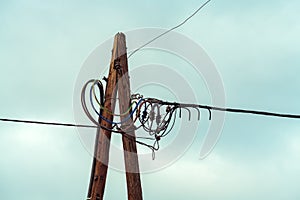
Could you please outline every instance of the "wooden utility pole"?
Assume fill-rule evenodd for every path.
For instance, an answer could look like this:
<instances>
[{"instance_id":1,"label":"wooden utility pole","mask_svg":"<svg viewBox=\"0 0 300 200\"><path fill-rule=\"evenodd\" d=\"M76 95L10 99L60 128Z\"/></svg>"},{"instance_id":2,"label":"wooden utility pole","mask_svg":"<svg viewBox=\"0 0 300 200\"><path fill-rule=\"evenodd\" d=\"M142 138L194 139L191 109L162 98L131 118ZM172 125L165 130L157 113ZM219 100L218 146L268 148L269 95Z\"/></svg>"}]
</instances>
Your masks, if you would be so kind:
<instances>
[{"instance_id":1,"label":"wooden utility pole","mask_svg":"<svg viewBox=\"0 0 300 200\"><path fill-rule=\"evenodd\" d=\"M127 115L121 115L121 121L125 121L122 124L121 129L125 131L122 137L124 154L127 184L128 200L142 200L142 191L139 170L138 158L135 138L134 123L131 117L129 117L132 110L131 109ZM118 42L118 48L122 53L120 58L120 69L118 75L118 84L119 106L120 113L125 113L128 109L131 104L131 99L130 84L128 72L128 66L126 48L126 41L124 33L119 33L120 39Z\"/></svg>"},{"instance_id":2,"label":"wooden utility pole","mask_svg":"<svg viewBox=\"0 0 300 200\"><path fill-rule=\"evenodd\" d=\"M92 170L91 175L90 185L88 197L92 200L101 200L103 199L106 180L107 174L107 167L109 160L109 152L111 135L111 131L106 130L101 128L100 127L97 131L95 146L95 153L94 157ZM116 88L117 80L117 72L114 66L116 58L118 58L117 43L118 39L116 35L113 48L112 55L107 83L105 92L105 96L104 107L109 110L114 111L115 107L116 91L117 92ZM108 120L113 121L113 116L109 111L108 113L106 109L102 111L102 116ZM100 119L99 117L99 123L108 129L112 129L112 124Z\"/></svg>"},{"instance_id":3,"label":"wooden utility pole","mask_svg":"<svg viewBox=\"0 0 300 200\"><path fill-rule=\"evenodd\" d=\"M127 59L125 35L122 33L117 33L114 39L111 62L106 86L104 107L108 109L102 111L102 116L110 121L113 121L113 116L108 110L114 112L116 100L116 92L118 91L120 101L119 103L121 113L126 112L130 104L130 86L129 81ZM109 152L111 135L111 131L105 130L100 127L97 131L95 146L95 157L93 161L88 198L91 200L103 200L107 173L107 168L109 161ZM128 196L128 200L142 200L142 192L139 171L138 159L135 138L135 134L132 130L133 124L131 118L122 124L121 129L126 127L126 130L131 130L130 132L124 131L122 138L123 144L125 164ZM112 124L105 121L99 118L99 123L108 129L112 129ZM121 120L127 119L131 111L125 116L121 116Z\"/></svg>"}]
</instances>

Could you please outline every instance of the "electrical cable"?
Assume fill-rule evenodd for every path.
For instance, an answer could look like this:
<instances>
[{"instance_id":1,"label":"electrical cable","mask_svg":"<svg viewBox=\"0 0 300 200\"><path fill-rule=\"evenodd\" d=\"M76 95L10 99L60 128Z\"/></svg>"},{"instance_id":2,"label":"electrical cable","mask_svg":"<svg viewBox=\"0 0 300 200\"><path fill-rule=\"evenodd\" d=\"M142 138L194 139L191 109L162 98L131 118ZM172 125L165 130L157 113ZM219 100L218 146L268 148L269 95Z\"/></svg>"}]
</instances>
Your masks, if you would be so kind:
<instances>
[{"instance_id":1,"label":"electrical cable","mask_svg":"<svg viewBox=\"0 0 300 200\"><path fill-rule=\"evenodd\" d=\"M155 150L156 151L159 149L155 147L135 139L147 139L143 137L143 138L138 137L134 138L130 137L125 131L133 131L131 130L124 130L118 127L117 124L119 123L114 123L114 125L112 129L109 129L100 125L91 115L86 105L85 96L85 92L88 85L88 84L97 82L97 80L89 80L89 81L85 83L82 89L81 96L81 101L83 109L87 116L94 124L98 125L97 128L99 127L105 130L109 131L123 135L123 136L135 141L135 142L139 144L147 147L151 149L153 155ZM139 104L143 99L141 98L139 102L137 104L135 108L132 112L131 114L133 114L139 106ZM101 84L98 85L100 92L101 94L103 89L104 88L100 88L104 86ZM101 118L102 115L99 115L100 120L104 120L109 121L107 119L103 117ZM103 94L100 98L101 100L100 104L101 102L103 105ZM127 120L124 120L120 123L123 123ZM116 126L117 130L113 130ZM90 97L91 95L91 89L90 91ZM132 129L134 130L138 129L136 128ZM92 103L92 98L91 100L91 105ZM100 112L99 114L101 114L101 109ZM130 118L132 115L129 116L129 117Z\"/></svg>"},{"instance_id":2,"label":"electrical cable","mask_svg":"<svg viewBox=\"0 0 300 200\"><path fill-rule=\"evenodd\" d=\"M130 106L128 107L127 111L123 112L125 113L117 114L113 113L112 111L108 109L103 106L103 103L100 102L96 94L95 89L95 84L99 82L100 82L100 83L103 89L103 87L102 82L99 80L98 80L94 82L92 86L93 94L93 96L99 106L100 106L101 110L104 110L110 114L114 116L123 116L128 114L132 108L135 103L136 105L136 102L132 102ZM100 96L103 96L101 93Z\"/></svg>"},{"instance_id":3,"label":"electrical cable","mask_svg":"<svg viewBox=\"0 0 300 200\"><path fill-rule=\"evenodd\" d=\"M118 127L118 123L113 122L112 128L108 128L100 125L99 121L95 120L89 112L86 104L85 97L85 92L87 87L89 83L96 81L94 80L90 80L82 87L81 101L83 109L87 116L91 121L95 125L89 125L70 123L49 122L41 121L25 120L4 118L0 118L0 121L7 122L19 123L36 124L52 126L63 126L67 127L88 128L100 128L111 132L120 134L130 139L134 140L138 144L142 145L151 149L152 153L153 159L155 158L155 151L159 150L160 146L159 141L170 133L174 127L176 119L177 113L177 109L187 109L189 113L189 120L191 114L189 108L195 108L198 112L198 121L200 117L200 111L197 109L205 109L209 111L209 119L211 120L213 110L215 111L237 113L250 114L283 118L300 119L300 115L292 114L277 113L273 112L252 110L232 108L220 107L197 104L189 104L173 102L164 101L152 98L141 98L129 116L131 118L134 113L136 113L136 119L139 118L140 125L138 127L132 126L134 121L128 127L135 127L132 129L127 129ZM138 129L142 127L148 133L150 137L138 136L134 138L130 135L125 132L129 131L133 131ZM167 111L163 118L159 110L161 106L167 106L166 111ZM157 121L156 129L152 129L149 121L154 121L155 119L159 121ZM151 140L155 142L151 145L146 143L138 140ZM103 103L103 95L100 100L100 103ZM150 120L150 112L153 112L151 115L152 120ZM102 115L99 115L99 119L102 120ZM99 83L99 88L101 94L101 87ZM157 108L157 113L154 112L155 108ZM143 112L140 111L145 107ZM143 118L140 113L143 113ZM120 122L121 125L124 121ZM159 120L157 118L158 116Z\"/></svg>"},{"instance_id":4,"label":"electrical cable","mask_svg":"<svg viewBox=\"0 0 300 200\"><path fill-rule=\"evenodd\" d=\"M199 12L199 11L207 5L211 0L209 0L204 3L195 11L187 18L179 24L169 29L155 37L139 47L131 52L128 56L128 59L137 52L139 51L146 46L163 36L176 29L183 25Z\"/></svg>"},{"instance_id":5,"label":"electrical cable","mask_svg":"<svg viewBox=\"0 0 300 200\"><path fill-rule=\"evenodd\" d=\"M0 121L7 122L21 123L32 124L48 125L55 126L64 126L69 127L86 128L98 128L98 126L88 125L77 124L67 123L50 122L40 121L26 120L14 119L4 118L0 118Z\"/></svg>"},{"instance_id":6,"label":"electrical cable","mask_svg":"<svg viewBox=\"0 0 300 200\"><path fill-rule=\"evenodd\" d=\"M107 122L111 124L121 124L129 120L135 112L137 109L139 105L143 100L142 98L139 100L136 106L128 116L123 120L119 122L114 122L102 116L96 108L93 103L93 89L91 86L90 91L90 100L92 108L97 115L102 119ZM87 116L93 123L97 125L99 124L92 116L88 110L85 99L85 94L87 86L91 83L95 83L99 80L90 79L92 80L87 81L84 85L81 92L81 102L83 109ZM97 85L99 86L100 91L104 90L102 84ZM104 96L100 97L103 98L103 97Z\"/></svg>"},{"instance_id":7,"label":"electrical cable","mask_svg":"<svg viewBox=\"0 0 300 200\"><path fill-rule=\"evenodd\" d=\"M200 108L225 112L238 113L250 114L267 116L283 118L298 119L300 119L300 115L290 114L277 113L273 112L262 111L250 110L242 109L230 108L226 108L210 106L193 104L193 106L197 106ZM49 122L42 121L24 120L8 118L0 118L0 121L7 122L23 123L36 124L46 125L61 126L73 127L86 128L98 128L99 126L90 125L76 124L69 123ZM175 103L164 102L163 103L167 105L171 105Z\"/></svg>"},{"instance_id":8,"label":"electrical cable","mask_svg":"<svg viewBox=\"0 0 300 200\"><path fill-rule=\"evenodd\" d=\"M189 104L172 102L162 101L155 99L156 103L158 101L160 101L161 104L166 105L174 105L172 106L179 105L183 108L185 107L196 108L204 109L209 110L207 111L214 110L224 112L239 113L250 114L259 115L276 117L283 118L300 119L300 115L294 114L279 113L266 111L262 111L246 109L231 108L221 107L212 106L197 104Z\"/></svg>"}]
</instances>

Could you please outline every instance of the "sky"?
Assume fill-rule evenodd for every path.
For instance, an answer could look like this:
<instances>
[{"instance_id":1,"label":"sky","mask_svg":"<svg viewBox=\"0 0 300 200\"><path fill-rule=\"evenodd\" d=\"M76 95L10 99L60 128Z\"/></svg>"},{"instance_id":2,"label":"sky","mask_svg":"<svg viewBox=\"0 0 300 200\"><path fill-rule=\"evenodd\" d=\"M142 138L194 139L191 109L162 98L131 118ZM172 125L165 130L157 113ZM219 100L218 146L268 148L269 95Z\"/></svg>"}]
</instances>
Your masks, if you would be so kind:
<instances>
[{"instance_id":1,"label":"sky","mask_svg":"<svg viewBox=\"0 0 300 200\"><path fill-rule=\"evenodd\" d=\"M169 28L177 24L197 8L203 1L191 0L187 2L177 0L127 1L63 1L14 0L0 2L0 88L1 94L0 117L49 121L74 122L73 94L77 78L84 62L95 48L112 37L118 32L150 27ZM300 17L300 2L295 0L251 1L230 1L211 1L209 5L183 26L175 31L186 36L202 47L215 64L223 81L226 97L226 106L298 114L300 113L299 73ZM177 160L164 168L154 172L141 174L144 199L165 199L248 200L253 199L296 200L300 198L300 192L297 186L300 178L300 126L297 120L233 114L227 114L221 136L213 151L204 159L199 159L200 147L203 142L209 121L205 118L201 120L197 134L188 150ZM0 199L47 200L86 199L92 158L80 139L77 129L0 122ZM108 175L105 199L126 199L125 173L110 169ZM142 59L142 54L136 54L128 64L147 62ZM198 103L209 103L209 98L204 91ZM155 53L152 58L158 62L163 59ZM174 61L167 61L168 57L162 58L179 69ZM155 90L150 89L149 95L155 94Z\"/></svg>"}]
</instances>

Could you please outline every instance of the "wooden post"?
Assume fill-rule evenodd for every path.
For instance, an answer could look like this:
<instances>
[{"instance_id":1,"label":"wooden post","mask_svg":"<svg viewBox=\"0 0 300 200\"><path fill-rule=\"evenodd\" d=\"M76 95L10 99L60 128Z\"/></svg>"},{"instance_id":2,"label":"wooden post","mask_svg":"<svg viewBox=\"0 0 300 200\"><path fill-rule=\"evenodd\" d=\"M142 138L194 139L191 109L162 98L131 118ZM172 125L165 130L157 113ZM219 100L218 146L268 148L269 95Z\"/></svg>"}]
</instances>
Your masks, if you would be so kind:
<instances>
[{"instance_id":1,"label":"wooden post","mask_svg":"<svg viewBox=\"0 0 300 200\"><path fill-rule=\"evenodd\" d=\"M131 101L130 94L130 85L129 80L125 36L122 32L115 35L114 44L108 78L106 87L105 96L104 107L114 112L116 100L116 92L118 91L120 102L119 101L120 112L125 113L130 105ZM124 154L127 184L128 200L142 200L142 192L139 169L138 159L135 136L135 132L132 130L134 126L131 118L127 119L131 112L131 110L127 115L121 116L121 121L127 121L121 124L121 129L131 129L131 131L125 131L122 137ZM89 190L88 195L88 199L93 200L103 200L109 159L109 150L110 146L111 132L100 128L97 132L95 147L95 157L93 161ZM105 110L102 111L102 116L110 121L113 121L113 115ZM100 119L99 120L100 124L108 129L112 129L112 124Z\"/></svg>"},{"instance_id":2,"label":"wooden post","mask_svg":"<svg viewBox=\"0 0 300 200\"><path fill-rule=\"evenodd\" d=\"M91 176L90 187L88 197L92 200L102 200L104 196L104 192L107 174L107 168L109 160L109 152L111 135L111 131L109 131L99 128L97 131L95 150L95 157L92 169ZM119 57L117 49L118 39L119 38L116 34L114 41L114 44L112 52L112 55L109 72L105 93L104 107L114 112L115 106L117 77L117 71L115 68L115 61ZM111 121L113 121L113 115L105 110L102 112L102 116ZM104 120L99 119L100 124L108 129L112 129L112 124L107 122Z\"/></svg>"},{"instance_id":3,"label":"wooden post","mask_svg":"<svg viewBox=\"0 0 300 200\"><path fill-rule=\"evenodd\" d=\"M125 122L122 123L121 129L125 131L122 137L124 154L127 184L128 200L142 200L142 190L139 171L138 157L137 152L135 136L134 126L132 118L129 116L132 110L130 109L129 113L125 115L121 115L121 120ZM126 48L126 41L124 33L119 33L118 48L120 52L119 63L120 61L119 71L117 75L118 83L119 107L120 113L125 113L128 109L131 104L131 99L130 84L128 72L128 68Z\"/></svg>"}]
</instances>

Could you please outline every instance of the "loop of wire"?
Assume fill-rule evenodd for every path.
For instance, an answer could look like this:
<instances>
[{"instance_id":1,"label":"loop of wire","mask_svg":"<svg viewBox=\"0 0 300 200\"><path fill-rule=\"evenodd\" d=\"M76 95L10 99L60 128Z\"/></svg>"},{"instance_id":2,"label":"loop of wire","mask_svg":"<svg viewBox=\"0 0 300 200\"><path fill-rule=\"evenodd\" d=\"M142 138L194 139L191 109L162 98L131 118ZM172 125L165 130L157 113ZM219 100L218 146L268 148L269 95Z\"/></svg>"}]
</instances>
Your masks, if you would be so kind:
<instances>
[{"instance_id":1,"label":"loop of wire","mask_svg":"<svg viewBox=\"0 0 300 200\"><path fill-rule=\"evenodd\" d=\"M104 106L105 99L103 82L102 84L101 80L91 79L83 86L81 94L81 101L83 109L86 115L96 126L112 132L121 134L129 138L132 138L129 132L142 128L149 136L141 136L137 135L135 139L138 144L151 148L153 160L155 157L155 151L158 151L160 147L160 141L171 132L174 127L177 111L179 108L179 117L183 116L180 110L185 109L188 113L188 119L190 122L192 114L191 107L197 111L197 119L200 120L200 111L198 106L166 102L152 98L145 98L139 94L131 94L131 102L125 113L114 113L111 109ZM115 117L125 116L125 119L118 121L112 121L106 118L102 114L104 111ZM111 129L101 126L101 120L103 120L112 125ZM89 106L87 106L86 99L89 98ZM89 86L89 95L86 94L88 89ZM211 119L211 112L209 108L208 110L210 114ZM153 140L152 144L148 142ZM130 122L128 126L128 121Z\"/></svg>"}]
</instances>

